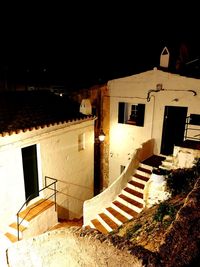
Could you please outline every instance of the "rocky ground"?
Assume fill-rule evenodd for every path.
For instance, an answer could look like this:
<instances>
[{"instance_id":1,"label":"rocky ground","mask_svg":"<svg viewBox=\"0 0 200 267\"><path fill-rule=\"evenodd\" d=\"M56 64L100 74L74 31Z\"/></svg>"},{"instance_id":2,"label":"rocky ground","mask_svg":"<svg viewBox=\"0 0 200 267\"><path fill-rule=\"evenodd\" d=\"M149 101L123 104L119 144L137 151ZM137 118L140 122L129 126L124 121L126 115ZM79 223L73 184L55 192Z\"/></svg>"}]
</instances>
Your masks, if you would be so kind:
<instances>
[{"instance_id":1,"label":"rocky ground","mask_svg":"<svg viewBox=\"0 0 200 267\"><path fill-rule=\"evenodd\" d=\"M22 249L23 241L19 242L17 247L10 248L6 255L5 262L9 260L9 264L15 257L16 253L20 255L19 263L23 265L9 265L10 266L27 266L21 260L21 258L26 259L30 262L30 250L32 254L34 245L34 255L37 255L42 262L55 260L63 263L59 266L75 266L74 264L78 262L83 264L79 266L95 266L98 261L98 266L134 266L157 267L199 267L200 258L199 253L200 249L199 245L200 235L199 231L200 227L200 180L199 178L190 194L178 194L174 197L166 201L143 210L137 217L129 221L114 231L106 235L101 233L97 230L88 228L82 230L82 219L68 221L62 220L51 230L55 230L28 241L31 248L29 250L26 242ZM62 265L66 259L74 263L69 265L68 262ZM45 263L44 266L56 266L54 265L49 265ZM25 253L23 258L20 253ZM45 251L44 256L41 247ZM132 261L137 262L136 264L132 264ZM72 249L68 255L69 249ZM47 258L47 249L49 255Z\"/></svg>"},{"instance_id":2,"label":"rocky ground","mask_svg":"<svg viewBox=\"0 0 200 267\"><path fill-rule=\"evenodd\" d=\"M140 245L149 250L153 252L157 251L168 228L174 220L177 212L182 206L186 197L180 196L176 196L176 198L171 199L159 205L155 205L148 209L144 209L137 217L129 221L112 233L120 236L124 237L130 241L135 245Z\"/></svg>"}]
</instances>

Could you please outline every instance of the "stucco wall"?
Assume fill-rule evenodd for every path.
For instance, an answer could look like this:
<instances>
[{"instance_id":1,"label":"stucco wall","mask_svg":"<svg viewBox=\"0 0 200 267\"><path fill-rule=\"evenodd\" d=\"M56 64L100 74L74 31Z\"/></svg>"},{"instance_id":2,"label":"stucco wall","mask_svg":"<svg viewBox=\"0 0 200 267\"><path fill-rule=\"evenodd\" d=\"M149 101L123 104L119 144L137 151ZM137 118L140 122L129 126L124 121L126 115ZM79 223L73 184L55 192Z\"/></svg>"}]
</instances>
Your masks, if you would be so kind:
<instances>
[{"instance_id":1,"label":"stucco wall","mask_svg":"<svg viewBox=\"0 0 200 267\"><path fill-rule=\"evenodd\" d=\"M94 133L94 127L92 122L73 128L69 128L57 135L51 136L47 139L42 140L40 144L41 148L41 157L43 178L45 175L58 179L57 188L58 192L57 196L58 210L58 216L61 218L79 218L82 216L83 202L93 196L93 155ZM85 149L79 151L78 146L78 136L83 133L85 134Z\"/></svg>"},{"instance_id":2,"label":"stucco wall","mask_svg":"<svg viewBox=\"0 0 200 267\"><path fill-rule=\"evenodd\" d=\"M162 134L163 120L165 106L181 106L188 107L188 115L191 113L195 113L200 114L200 80L191 78L188 78L154 69L149 71L131 76L109 81L108 85L110 96L110 136L112 137L110 140L110 155L109 159L110 167L110 180L113 181L120 175L120 165L127 165L128 163L129 155L143 142L151 138L155 139L154 153L159 155L160 151ZM145 113L144 126L142 127L118 123L118 102L125 102L133 104L141 103L145 104ZM150 93L150 101L147 101L147 97L149 90L156 89L156 84L162 84L164 90L157 92ZM186 90L194 90L198 93L195 97L192 92Z\"/></svg>"},{"instance_id":3,"label":"stucco wall","mask_svg":"<svg viewBox=\"0 0 200 267\"><path fill-rule=\"evenodd\" d=\"M24 178L23 173L21 148L35 144L39 146L38 165L41 181L39 181L40 189L44 186L44 176L50 176L58 179L58 211L60 216L64 218L81 217L82 211L83 201L93 196L93 155L94 133L94 122L92 118L78 123L68 123L47 127L8 136L0 137L0 176L2 183L0 187L0 199L2 207L0 211L0 232L7 232L7 226L12 222L16 220L15 215L25 201ZM78 152L78 134L85 134L85 149Z\"/></svg>"},{"instance_id":4,"label":"stucco wall","mask_svg":"<svg viewBox=\"0 0 200 267\"><path fill-rule=\"evenodd\" d=\"M0 214L0 231L4 233L7 229L7 225L16 218L14 216L17 212L25 200L24 186L23 173L21 156L21 152L20 148L14 148L10 147L4 151L0 150L0 177L1 181L0 192L0 201L1 205Z\"/></svg>"}]
</instances>

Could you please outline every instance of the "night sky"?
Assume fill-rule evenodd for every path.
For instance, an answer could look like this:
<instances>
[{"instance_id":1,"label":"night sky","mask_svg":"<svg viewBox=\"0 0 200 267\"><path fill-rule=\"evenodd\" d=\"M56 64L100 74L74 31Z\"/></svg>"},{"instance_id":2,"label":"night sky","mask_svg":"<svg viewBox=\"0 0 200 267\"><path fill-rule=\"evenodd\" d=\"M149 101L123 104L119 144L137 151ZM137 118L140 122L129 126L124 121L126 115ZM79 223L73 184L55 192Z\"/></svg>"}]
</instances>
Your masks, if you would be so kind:
<instances>
[{"instance_id":1,"label":"night sky","mask_svg":"<svg viewBox=\"0 0 200 267\"><path fill-rule=\"evenodd\" d=\"M187 43L189 54L189 61L198 58L200 51L199 38L200 24L195 13L198 8L185 6L181 4L176 6L166 2L162 6L152 3L147 5L143 0L139 6L134 6L134 3L109 5L98 0L93 3L82 3L75 2L71 5L63 3L37 5L26 4L2 8L0 26L1 33L0 52L0 79L6 78L13 81L27 81L31 84L39 81L62 84L68 88L85 87L104 82L111 79L130 75L151 69L155 66L159 66L160 53L166 45L175 61L178 56L181 42Z\"/></svg>"}]
</instances>

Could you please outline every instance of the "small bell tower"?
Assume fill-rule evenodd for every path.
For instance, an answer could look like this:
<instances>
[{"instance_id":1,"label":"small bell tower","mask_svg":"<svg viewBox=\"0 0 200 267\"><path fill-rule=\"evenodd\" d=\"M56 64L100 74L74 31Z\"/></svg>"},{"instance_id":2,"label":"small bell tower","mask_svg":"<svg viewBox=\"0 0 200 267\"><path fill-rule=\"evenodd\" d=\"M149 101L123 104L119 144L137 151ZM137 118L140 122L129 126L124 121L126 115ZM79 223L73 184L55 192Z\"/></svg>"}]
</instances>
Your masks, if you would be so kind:
<instances>
[{"instance_id":1,"label":"small bell tower","mask_svg":"<svg viewBox=\"0 0 200 267\"><path fill-rule=\"evenodd\" d=\"M160 58L160 67L164 68L168 68L169 66L169 61L170 55L169 51L167 47L164 47L161 53Z\"/></svg>"}]
</instances>

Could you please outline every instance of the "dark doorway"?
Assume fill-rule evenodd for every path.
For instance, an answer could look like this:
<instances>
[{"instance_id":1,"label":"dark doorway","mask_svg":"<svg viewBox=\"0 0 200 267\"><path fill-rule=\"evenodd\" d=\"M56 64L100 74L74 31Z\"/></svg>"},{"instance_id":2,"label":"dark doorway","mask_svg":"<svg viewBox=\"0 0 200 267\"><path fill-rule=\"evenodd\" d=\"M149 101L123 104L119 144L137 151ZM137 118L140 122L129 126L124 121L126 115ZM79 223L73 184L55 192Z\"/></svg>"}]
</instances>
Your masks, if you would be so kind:
<instances>
[{"instance_id":1,"label":"dark doorway","mask_svg":"<svg viewBox=\"0 0 200 267\"><path fill-rule=\"evenodd\" d=\"M29 196L29 200L30 200L38 196L39 194L38 175L37 158L37 154L36 145L35 145L27 147L23 148L22 147L22 152L23 168L24 176L25 190L26 200L27 200Z\"/></svg>"},{"instance_id":2,"label":"dark doorway","mask_svg":"<svg viewBox=\"0 0 200 267\"><path fill-rule=\"evenodd\" d=\"M187 107L166 106L165 105L165 110L163 124L162 138L161 147L161 154L168 155L172 154L173 153L174 145L179 145L183 142L184 136L185 127L187 112Z\"/></svg>"}]
</instances>

